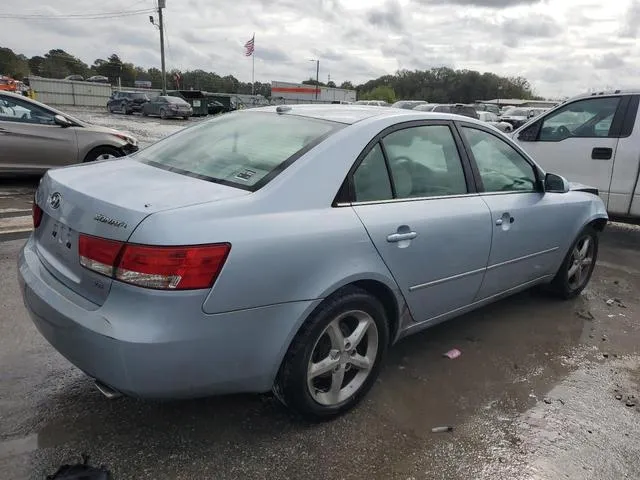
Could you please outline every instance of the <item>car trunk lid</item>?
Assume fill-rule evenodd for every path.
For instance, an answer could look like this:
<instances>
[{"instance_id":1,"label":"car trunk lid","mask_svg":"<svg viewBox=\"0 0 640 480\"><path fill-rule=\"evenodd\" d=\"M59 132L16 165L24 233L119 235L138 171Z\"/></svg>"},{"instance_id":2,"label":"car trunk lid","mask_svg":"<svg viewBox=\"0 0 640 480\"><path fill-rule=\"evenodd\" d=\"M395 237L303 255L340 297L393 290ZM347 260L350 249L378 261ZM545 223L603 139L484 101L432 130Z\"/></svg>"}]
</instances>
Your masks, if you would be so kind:
<instances>
[{"instance_id":1,"label":"car trunk lid","mask_svg":"<svg viewBox=\"0 0 640 480\"><path fill-rule=\"evenodd\" d=\"M37 252L46 269L66 286L94 303L101 305L108 295L112 279L86 269L80 265L78 246L80 233L118 241L126 242L138 225L148 216L157 212L247 195L247 191L210 182L170 172L129 159L118 160L51 170L44 176L36 193L36 202L43 211L41 223L34 233ZM157 244L163 244L160 237Z\"/></svg>"}]
</instances>

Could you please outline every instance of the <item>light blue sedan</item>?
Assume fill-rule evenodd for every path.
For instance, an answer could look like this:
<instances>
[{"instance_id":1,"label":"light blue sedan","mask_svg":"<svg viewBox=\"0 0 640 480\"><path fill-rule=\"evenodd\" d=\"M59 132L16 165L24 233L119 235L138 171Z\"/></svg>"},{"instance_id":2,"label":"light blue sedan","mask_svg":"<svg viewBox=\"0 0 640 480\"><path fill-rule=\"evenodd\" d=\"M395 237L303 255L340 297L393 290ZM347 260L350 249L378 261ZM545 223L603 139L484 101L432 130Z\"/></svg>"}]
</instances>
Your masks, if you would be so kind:
<instances>
[{"instance_id":1,"label":"light blue sedan","mask_svg":"<svg viewBox=\"0 0 640 480\"><path fill-rule=\"evenodd\" d=\"M331 418L356 405L374 384L388 347L401 338L539 283L564 298L574 297L585 288L596 263L599 233L607 223L606 210L596 191L543 172L518 146L491 127L468 117L366 106L304 105L260 108L227 114L186 129L128 157L48 171L37 190L33 213L35 230L18 259L24 301L37 328L58 351L95 381L104 394L159 398L191 397L238 392L274 392L286 405L310 418Z\"/></svg>"}]
</instances>

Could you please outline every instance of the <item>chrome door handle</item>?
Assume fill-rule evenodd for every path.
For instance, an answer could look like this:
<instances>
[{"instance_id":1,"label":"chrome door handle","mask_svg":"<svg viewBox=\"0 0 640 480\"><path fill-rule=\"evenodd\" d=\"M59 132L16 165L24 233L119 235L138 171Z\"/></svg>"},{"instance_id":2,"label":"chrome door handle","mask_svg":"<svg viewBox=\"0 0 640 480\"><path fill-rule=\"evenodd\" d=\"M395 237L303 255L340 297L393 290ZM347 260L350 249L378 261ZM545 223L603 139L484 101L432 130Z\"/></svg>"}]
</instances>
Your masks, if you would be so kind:
<instances>
[{"instance_id":1,"label":"chrome door handle","mask_svg":"<svg viewBox=\"0 0 640 480\"><path fill-rule=\"evenodd\" d=\"M392 243L407 240L411 240L416 238L417 237L417 233L412 231L411 232L403 233L397 233L391 234L387 236L387 241Z\"/></svg>"},{"instance_id":2,"label":"chrome door handle","mask_svg":"<svg viewBox=\"0 0 640 480\"><path fill-rule=\"evenodd\" d=\"M502 225L503 224L503 220L500 218L496 220L495 224L498 226Z\"/></svg>"}]
</instances>

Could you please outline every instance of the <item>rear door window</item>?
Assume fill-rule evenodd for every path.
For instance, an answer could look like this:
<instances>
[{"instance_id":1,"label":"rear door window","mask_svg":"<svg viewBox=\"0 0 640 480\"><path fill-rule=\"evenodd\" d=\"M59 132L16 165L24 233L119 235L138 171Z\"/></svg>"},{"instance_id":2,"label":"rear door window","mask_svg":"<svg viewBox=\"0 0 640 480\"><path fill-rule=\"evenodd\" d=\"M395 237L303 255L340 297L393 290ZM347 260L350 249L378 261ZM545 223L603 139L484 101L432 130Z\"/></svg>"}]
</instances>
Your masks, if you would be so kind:
<instances>
[{"instance_id":1,"label":"rear door window","mask_svg":"<svg viewBox=\"0 0 640 480\"><path fill-rule=\"evenodd\" d=\"M295 160L298 156L314 146L332 133L342 128L344 124L302 117L263 112L238 112L225 115L184 130L154 144L134 155L142 162L171 171L253 191L264 185Z\"/></svg>"}]
</instances>

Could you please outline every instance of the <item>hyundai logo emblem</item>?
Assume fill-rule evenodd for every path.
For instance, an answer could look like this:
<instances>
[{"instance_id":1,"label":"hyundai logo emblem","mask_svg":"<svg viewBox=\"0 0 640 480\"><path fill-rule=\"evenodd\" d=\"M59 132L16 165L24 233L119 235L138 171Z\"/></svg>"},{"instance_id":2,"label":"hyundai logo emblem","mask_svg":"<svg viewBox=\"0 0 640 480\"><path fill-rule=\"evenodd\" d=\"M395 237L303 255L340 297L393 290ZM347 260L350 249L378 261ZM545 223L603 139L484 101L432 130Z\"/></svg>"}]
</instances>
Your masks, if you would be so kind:
<instances>
[{"instance_id":1,"label":"hyundai logo emblem","mask_svg":"<svg viewBox=\"0 0 640 480\"><path fill-rule=\"evenodd\" d=\"M62 195L58 192L54 192L56 193L51 194L49 198L49 204L51 208L55 209L59 208L60 205L62 201Z\"/></svg>"}]
</instances>

